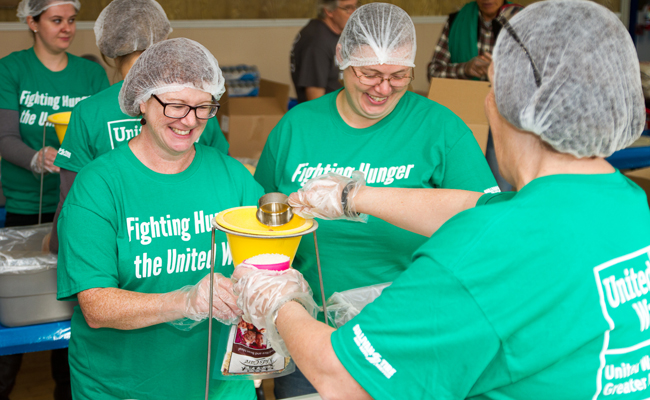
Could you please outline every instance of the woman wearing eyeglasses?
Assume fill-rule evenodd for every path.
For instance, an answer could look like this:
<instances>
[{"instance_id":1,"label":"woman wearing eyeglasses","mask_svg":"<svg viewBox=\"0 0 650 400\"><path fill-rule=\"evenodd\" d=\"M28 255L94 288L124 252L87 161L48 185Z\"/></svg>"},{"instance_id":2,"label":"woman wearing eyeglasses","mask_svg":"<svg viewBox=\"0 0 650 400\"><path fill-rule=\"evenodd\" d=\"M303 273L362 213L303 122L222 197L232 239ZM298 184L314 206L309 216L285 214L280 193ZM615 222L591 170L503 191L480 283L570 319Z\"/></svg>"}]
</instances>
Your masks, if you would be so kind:
<instances>
[{"instance_id":1,"label":"woman wearing eyeglasses","mask_svg":"<svg viewBox=\"0 0 650 400\"><path fill-rule=\"evenodd\" d=\"M498 38L488 76L493 86L485 101L485 111L493 131L497 156L505 177L518 191L490 194L438 189L419 190L360 188L347 212L367 212L432 237L413 254L413 262L372 304L336 331L314 320L299 303L290 300L302 292L297 271L277 276L253 272L244 266L236 269L238 305L258 328L277 329L298 366L314 382L324 398L367 399L638 399L647 398L650 343L650 213L645 192L604 160L616 150L627 147L640 136L646 119L636 48L620 19L606 8L586 0L537 1L512 18ZM328 177L290 198L309 210L341 217L341 195L348 182ZM282 296L268 296L281 286Z\"/></svg>"},{"instance_id":2,"label":"woman wearing eyeglasses","mask_svg":"<svg viewBox=\"0 0 650 400\"><path fill-rule=\"evenodd\" d=\"M119 93L119 106L129 117L141 117L142 131L125 145L103 155L82 169L63 207L59 221L60 245L58 271L58 299L79 301L71 321L70 362L74 399L204 399L208 326L204 321L208 316L211 228L210 217L223 209L256 204L263 191L243 165L215 148L197 143L209 120L215 116L225 82L216 60L204 46L188 39L180 38L160 42L149 47L132 66ZM218 321L231 321L239 313L231 293L230 282L222 276L233 271L225 236L217 232L215 250L216 268L213 313ZM210 399L256 399L253 381L214 381L210 383ZM214 324L213 337L218 338L221 324Z\"/></svg>"},{"instance_id":3,"label":"woman wearing eyeglasses","mask_svg":"<svg viewBox=\"0 0 650 400\"><path fill-rule=\"evenodd\" d=\"M381 3L363 5L353 13L341 35L337 48L337 62L343 73L344 88L315 100L301 104L288 112L270 134L256 170L255 178L267 192L277 191L289 194L298 190L307 180L331 171L348 176L355 170L362 171L369 186L419 188L452 188L484 192L498 190L482 153L471 131L455 114L434 102L407 90L412 79L416 47L415 29L409 16L397 6ZM318 232L325 294L326 298L337 292L391 281L407 268L412 254L427 238L394 227L371 216L365 224L355 224L348 221L321 221ZM293 266L304 274L313 289L315 302L322 303L313 241L302 240ZM276 380L276 396L285 397L283 381L300 379L298 373ZM304 392L292 390L286 398L315 390L308 385ZM285 386L299 387L299 383L291 382Z\"/></svg>"},{"instance_id":4,"label":"woman wearing eyeglasses","mask_svg":"<svg viewBox=\"0 0 650 400\"><path fill-rule=\"evenodd\" d=\"M63 143L54 163L61 171L60 199L49 244L49 250L56 254L58 250L57 219L62 206L76 176L83 167L103 154L124 144L141 132L140 119L129 116L120 110L118 96L123 84L122 80L75 107ZM125 78L132 65L149 46L165 39L172 30L164 10L155 0L114 0L102 11L95 24L95 32L97 45L104 59L112 58L118 73ZM225 154L229 146L215 119L210 119L198 142L217 148Z\"/></svg>"}]
</instances>

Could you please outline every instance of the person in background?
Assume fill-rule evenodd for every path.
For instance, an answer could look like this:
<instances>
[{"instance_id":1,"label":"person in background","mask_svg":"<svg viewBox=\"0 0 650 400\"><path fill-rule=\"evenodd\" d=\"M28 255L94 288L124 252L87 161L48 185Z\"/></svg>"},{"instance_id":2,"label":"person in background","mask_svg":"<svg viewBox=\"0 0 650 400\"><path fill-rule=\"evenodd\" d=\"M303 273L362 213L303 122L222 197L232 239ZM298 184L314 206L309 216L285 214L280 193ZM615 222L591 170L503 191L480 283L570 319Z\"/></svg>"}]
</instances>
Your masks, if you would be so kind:
<instances>
[{"instance_id":1,"label":"person in background","mask_svg":"<svg viewBox=\"0 0 650 400\"><path fill-rule=\"evenodd\" d=\"M48 115L71 110L77 102L106 88L109 84L105 70L99 65L66 52L75 36L76 30L75 19L81 3L77 0L22 0L18 6L18 16L21 22L26 23L33 35L34 46L26 50L14 52L0 60L0 149L2 178L2 188L6 197L6 227L29 225L52 221L59 193L59 168L53 164L59 145L59 141L51 124L45 128L45 146L44 141L44 128ZM52 351L52 372L56 382L55 399L70 399L69 374L67 363L67 348ZM0 399L7 399L14 385L22 360L22 354L0 357ZM44 173L42 190L40 184Z\"/></svg>"},{"instance_id":2,"label":"person in background","mask_svg":"<svg viewBox=\"0 0 650 400\"><path fill-rule=\"evenodd\" d=\"M563 0L533 3L513 18L499 37L488 73L492 88L485 101L485 111L493 130L497 155L505 176L519 191L491 194L436 189L418 190L362 187L352 199L354 206L345 211L370 213L432 237L414 253L412 263L375 301L337 331L314 320L294 298L306 301L298 270L276 275L239 266L233 275L240 310L258 329L277 330L297 364L326 399L438 399L567 399L646 398L650 333L647 304L650 300L650 213L645 192L604 160L609 155L635 141L643 130L645 114L636 49L625 27L614 13L592 2ZM341 195L349 183L338 177L321 178L289 199L296 212L342 217ZM441 227L435 214L449 213ZM352 271L358 264L351 262L344 265Z\"/></svg>"},{"instance_id":3,"label":"person in background","mask_svg":"<svg viewBox=\"0 0 650 400\"><path fill-rule=\"evenodd\" d=\"M132 117L143 115L141 132L124 145L101 156L81 170L63 207L59 220L60 248L58 259L58 300L79 300L71 320L70 362L74 400L130 399L189 400L205 399L208 323L201 323L208 317L211 246L211 227L208 216L229 208L256 204L263 191L243 165L216 148L197 143L209 119L215 116L219 106L216 102L225 91L225 82L216 59L203 45L185 38L176 38L153 44L136 61L127 75L119 94L119 103L123 112ZM215 318L232 324L239 311L234 303L229 280L221 274L232 272L232 262L228 264L226 235L218 231L215 238L216 267L213 310ZM256 399L253 381L211 380L209 398L215 400ZM212 338L218 338L222 324L213 324ZM216 344L211 359L216 359Z\"/></svg>"},{"instance_id":4,"label":"person in background","mask_svg":"<svg viewBox=\"0 0 650 400\"><path fill-rule=\"evenodd\" d=\"M123 84L123 80L98 94L79 103L74 110L63 142L53 165L60 168L61 181L59 205L55 217L49 245L50 251L56 254L58 250L57 219L66 197L78 172L86 165L103 154L126 143L141 131L140 119L127 115L120 109L118 96ZM142 52L155 43L166 39L172 28L164 10L155 0L114 0L101 12L94 26L97 45L103 57L112 59L121 76L125 77ZM226 155L229 146L219 127L217 120L213 118L208 120L205 130L198 141L204 144L216 147Z\"/></svg>"},{"instance_id":5,"label":"person in background","mask_svg":"<svg viewBox=\"0 0 650 400\"><path fill-rule=\"evenodd\" d=\"M335 50L339 37L345 26L350 16L357 8L358 0L318 0L319 13L317 19L313 19L299 32L294 41L290 56L290 64L291 74L299 103L315 99L340 88L339 71L335 61Z\"/></svg>"},{"instance_id":6,"label":"person in background","mask_svg":"<svg viewBox=\"0 0 650 400\"><path fill-rule=\"evenodd\" d=\"M408 14L396 6L383 3L370 3L354 11L342 33L337 46L337 62L343 75L344 87L321 98L298 105L285 115L270 134L256 169L255 178L267 192L281 192L287 195L298 190L311 178L332 171L350 176L355 169L363 172L354 176L357 181L364 178L370 186L420 188L442 187L487 192L499 190L472 133L462 120L447 109L428 99L406 90L412 79L416 48L415 28ZM318 233L326 298L333 293L392 281L409 265L411 255L427 238L396 228L376 218L370 217L365 224L355 224L349 221L323 221L319 226ZM304 273L314 292L317 303L322 303L314 245L312 241L302 240L292 267ZM297 372L274 380L277 398L291 397L314 392L313 387ZM355 220L363 218L350 214L350 219Z\"/></svg>"},{"instance_id":7,"label":"person in background","mask_svg":"<svg viewBox=\"0 0 650 400\"><path fill-rule=\"evenodd\" d=\"M487 80L487 69L491 63L493 49L497 38L502 29L502 25L496 17L500 15L507 20L521 10L521 6L507 3L503 0L476 0L468 3L458 12L450 14L436 46L432 60L429 64L427 74L429 81L432 77L439 78ZM486 152L486 157L492 171L502 191L512 190L512 186L500 175L494 152L494 143L490 132Z\"/></svg>"}]
</instances>

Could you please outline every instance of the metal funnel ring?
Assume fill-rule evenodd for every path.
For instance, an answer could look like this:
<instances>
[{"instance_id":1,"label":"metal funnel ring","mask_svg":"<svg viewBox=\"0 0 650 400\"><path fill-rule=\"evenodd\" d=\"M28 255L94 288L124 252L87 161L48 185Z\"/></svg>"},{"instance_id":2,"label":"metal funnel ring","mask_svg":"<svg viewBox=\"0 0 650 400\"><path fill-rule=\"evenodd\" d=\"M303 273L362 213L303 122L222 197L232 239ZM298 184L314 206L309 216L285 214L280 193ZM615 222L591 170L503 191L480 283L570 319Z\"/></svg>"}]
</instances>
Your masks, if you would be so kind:
<instances>
[{"instance_id":1,"label":"metal funnel ring","mask_svg":"<svg viewBox=\"0 0 650 400\"><path fill-rule=\"evenodd\" d=\"M283 225L289 222L293 217L293 213L288 203L288 196L278 192L272 192L261 197L258 201L258 208L256 213L256 217L261 224L274 227Z\"/></svg>"}]
</instances>

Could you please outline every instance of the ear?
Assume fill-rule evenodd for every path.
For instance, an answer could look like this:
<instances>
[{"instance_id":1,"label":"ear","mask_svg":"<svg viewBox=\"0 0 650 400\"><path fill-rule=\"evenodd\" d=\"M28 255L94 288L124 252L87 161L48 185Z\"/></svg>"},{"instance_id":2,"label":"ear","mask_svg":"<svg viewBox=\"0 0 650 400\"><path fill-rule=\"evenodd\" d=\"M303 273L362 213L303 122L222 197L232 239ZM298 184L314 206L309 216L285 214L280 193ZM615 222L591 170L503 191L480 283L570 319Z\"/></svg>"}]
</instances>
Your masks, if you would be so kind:
<instances>
[{"instance_id":1,"label":"ear","mask_svg":"<svg viewBox=\"0 0 650 400\"><path fill-rule=\"evenodd\" d=\"M33 32L38 30L38 24L34 19L32 16L27 16L26 19L27 24L30 30Z\"/></svg>"},{"instance_id":2,"label":"ear","mask_svg":"<svg viewBox=\"0 0 650 400\"><path fill-rule=\"evenodd\" d=\"M145 102L141 102L140 105L140 110L142 115L144 116L146 113L146 104Z\"/></svg>"},{"instance_id":3,"label":"ear","mask_svg":"<svg viewBox=\"0 0 650 400\"><path fill-rule=\"evenodd\" d=\"M342 63L342 59L341 52L342 46L341 44L337 44L336 49L336 58L339 65Z\"/></svg>"}]
</instances>

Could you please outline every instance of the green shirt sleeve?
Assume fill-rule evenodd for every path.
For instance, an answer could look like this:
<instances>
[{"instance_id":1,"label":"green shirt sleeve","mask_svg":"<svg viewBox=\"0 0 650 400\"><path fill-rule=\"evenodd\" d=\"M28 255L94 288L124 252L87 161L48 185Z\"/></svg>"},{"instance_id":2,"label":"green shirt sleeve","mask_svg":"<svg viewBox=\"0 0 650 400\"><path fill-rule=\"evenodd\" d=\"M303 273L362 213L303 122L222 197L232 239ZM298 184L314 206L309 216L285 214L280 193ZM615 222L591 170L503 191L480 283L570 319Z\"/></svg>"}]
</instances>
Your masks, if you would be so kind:
<instances>
[{"instance_id":1,"label":"green shirt sleeve","mask_svg":"<svg viewBox=\"0 0 650 400\"><path fill-rule=\"evenodd\" d=\"M423 256L416 259L406 271L372 303L366 306L358 316L333 333L331 337L333 348L340 361L356 381L374 398L404 399L408 398L465 399L476 381L499 351L500 341L486 317L471 295L453 272L433 258Z\"/></svg>"},{"instance_id":2,"label":"green shirt sleeve","mask_svg":"<svg viewBox=\"0 0 650 400\"><path fill-rule=\"evenodd\" d=\"M18 95L18 82L14 72L15 68L11 68L9 64L8 57L0 59L0 75L3 79L0 79L0 109L4 109L17 111L19 110Z\"/></svg>"},{"instance_id":3,"label":"green shirt sleeve","mask_svg":"<svg viewBox=\"0 0 650 400\"><path fill-rule=\"evenodd\" d=\"M90 135L89 129L87 124L83 117L87 114L85 109L84 101L82 101L73 109L63 143L60 146L68 152L64 154L60 151L57 155L54 165L75 172L79 172L82 168L96 158L96 154L89 154L96 148L89 143Z\"/></svg>"},{"instance_id":4,"label":"green shirt sleeve","mask_svg":"<svg viewBox=\"0 0 650 400\"><path fill-rule=\"evenodd\" d=\"M200 137L199 142L208 146L216 148L224 154L228 154L229 148L229 144L220 128L217 118L210 118L207 122L204 132Z\"/></svg>"},{"instance_id":5,"label":"green shirt sleeve","mask_svg":"<svg viewBox=\"0 0 650 400\"><path fill-rule=\"evenodd\" d=\"M280 144L280 139L283 135L284 117L270 133L259 160L255 172L254 176L257 181L264 189L265 193L275 192L279 191L279 180L282 172L279 168L283 168L283 163L278 162L278 155Z\"/></svg>"},{"instance_id":6,"label":"green shirt sleeve","mask_svg":"<svg viewBox=\"0 0 650 400\"><path fill-rule=\"evenodd\" d=\"M494 204L510 200L515 196L516 192L510 191L509 192L495 193L487 193L481 196L477 201L476 206L480 206L490 204Z\"/></svg>"},{"instance_id":7,"label":"green shirt sleeve","mask_svg":"<svg viewBox=\"0 0 650 400\"><path fill-rule=\"evenodd\" d=\"M57 279L58 288L57 299L62 300L75 300L77 293L92 288L119 287L117 239L116 206L109 187L103 178L94 172L84 170L77 178L65 203L58 222L58 232L60 240L58 260Z\"/></svg>"}]
</instances>

